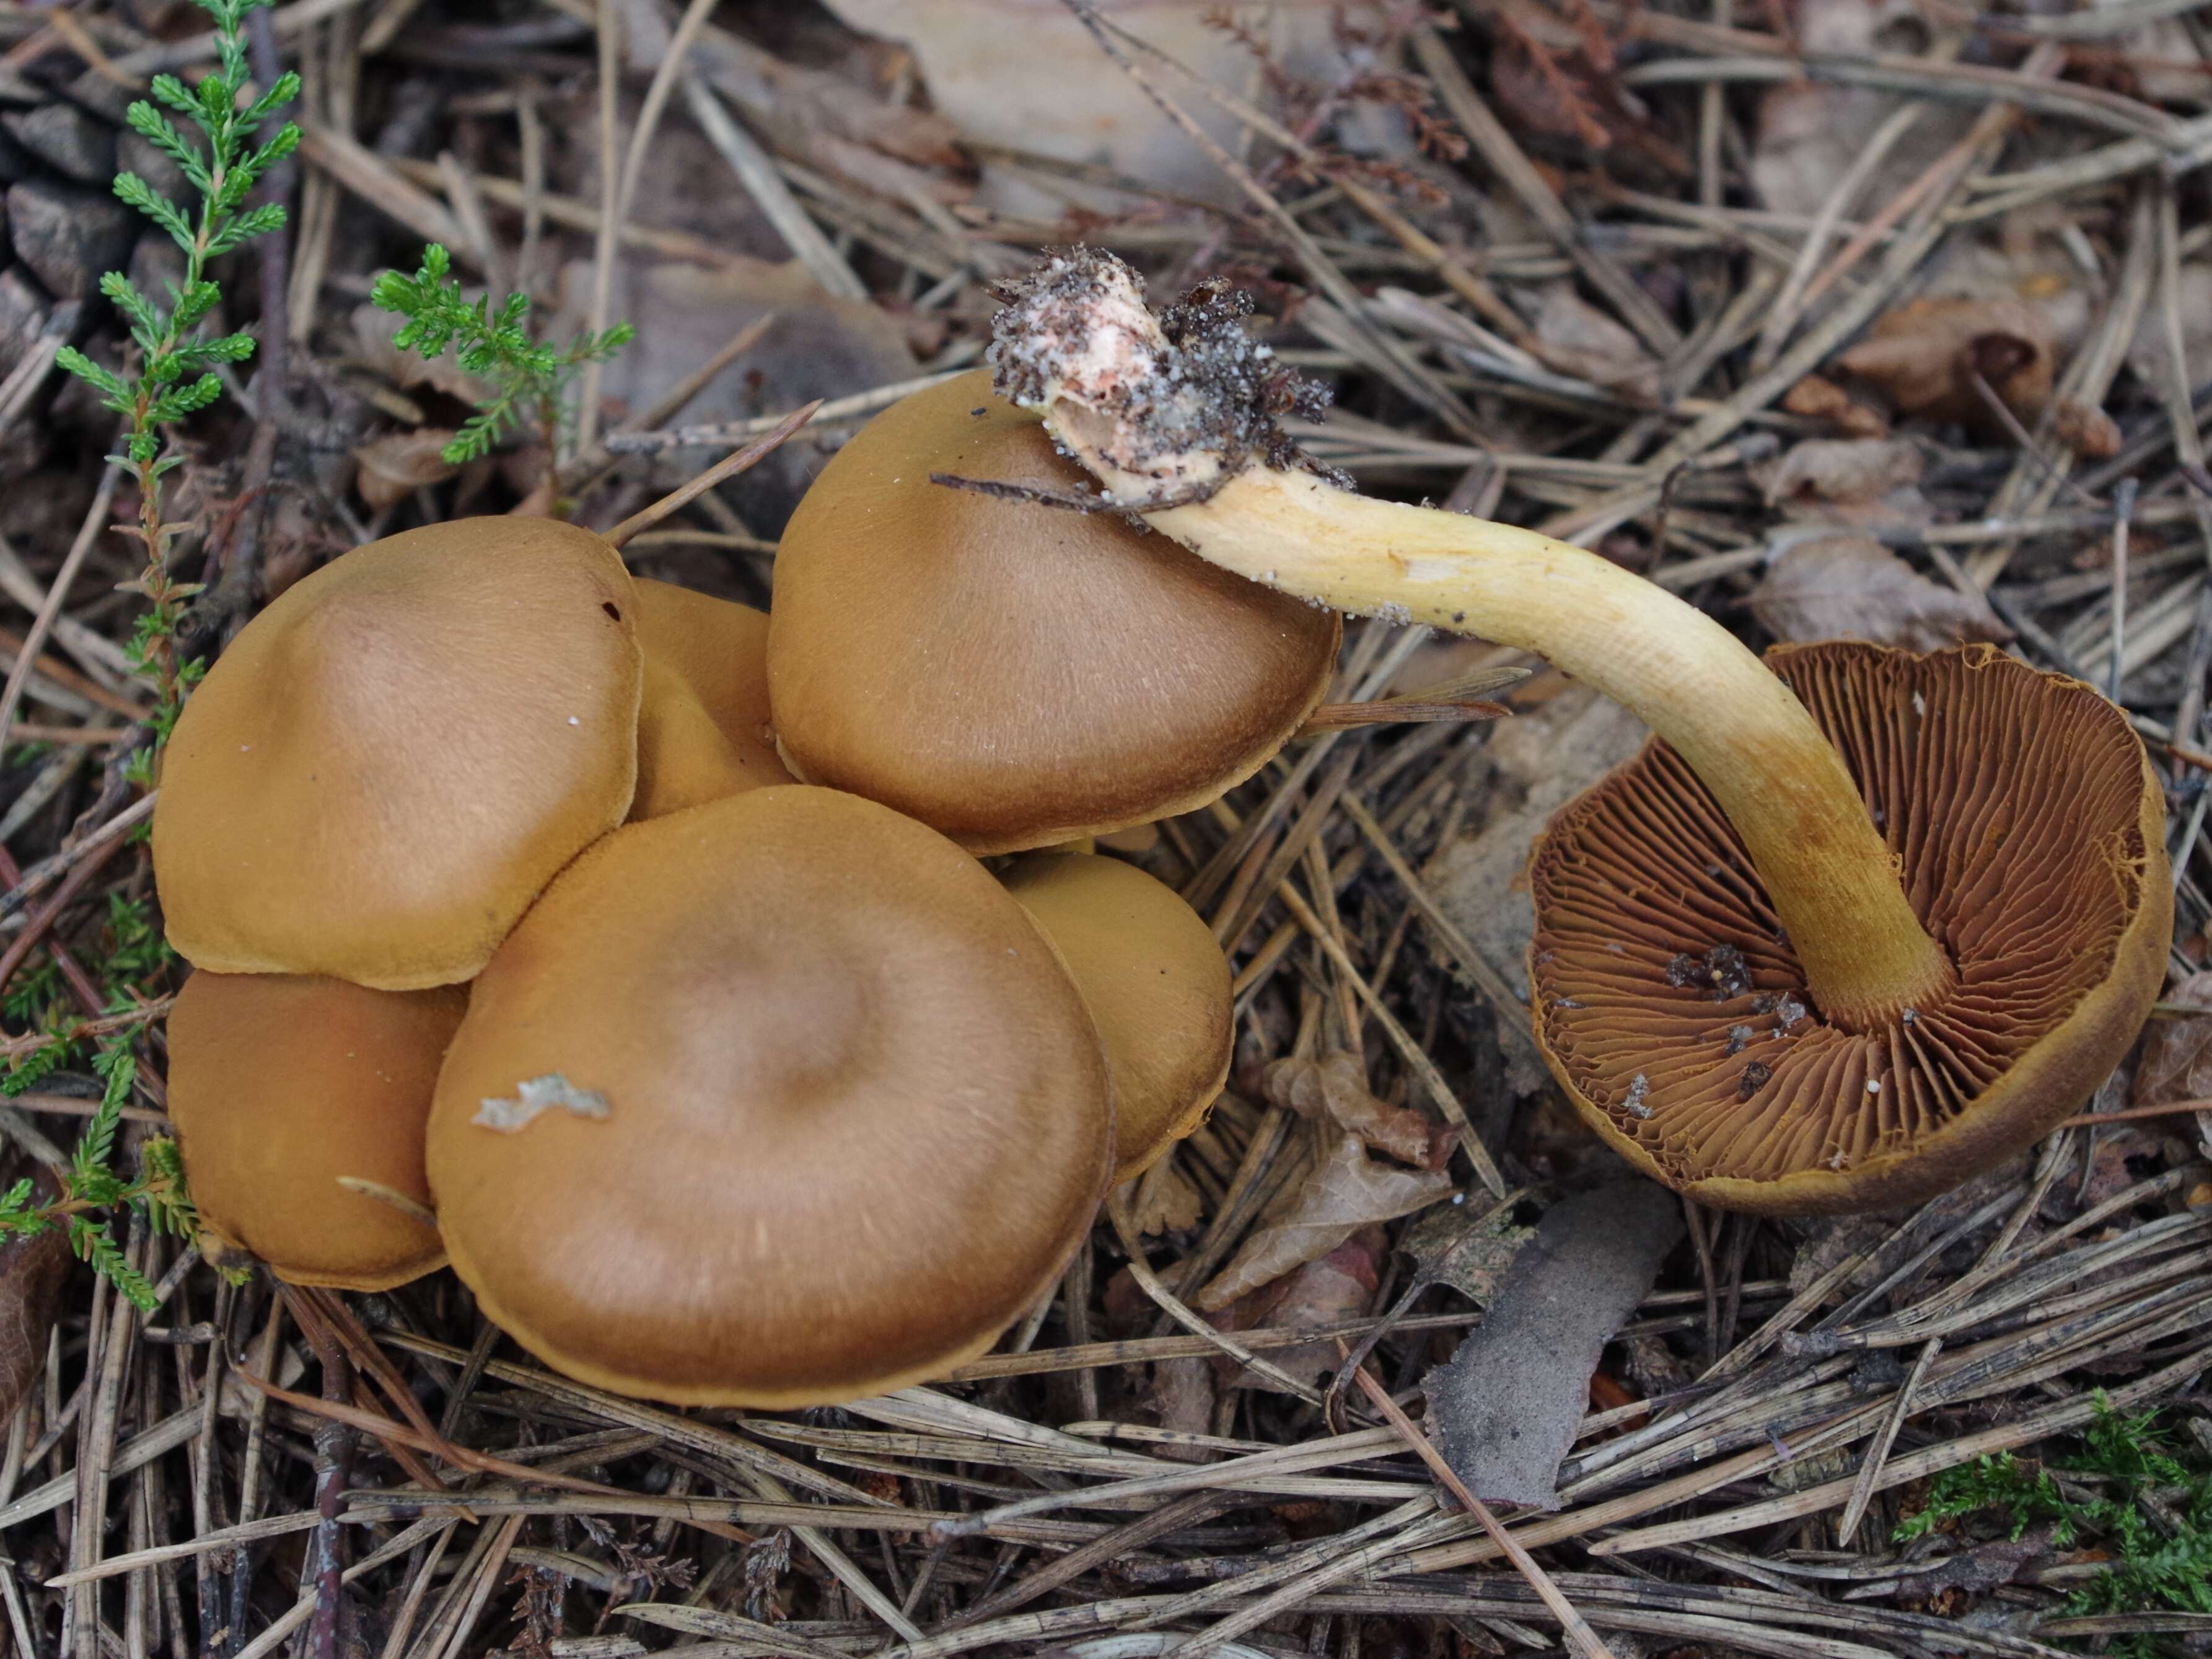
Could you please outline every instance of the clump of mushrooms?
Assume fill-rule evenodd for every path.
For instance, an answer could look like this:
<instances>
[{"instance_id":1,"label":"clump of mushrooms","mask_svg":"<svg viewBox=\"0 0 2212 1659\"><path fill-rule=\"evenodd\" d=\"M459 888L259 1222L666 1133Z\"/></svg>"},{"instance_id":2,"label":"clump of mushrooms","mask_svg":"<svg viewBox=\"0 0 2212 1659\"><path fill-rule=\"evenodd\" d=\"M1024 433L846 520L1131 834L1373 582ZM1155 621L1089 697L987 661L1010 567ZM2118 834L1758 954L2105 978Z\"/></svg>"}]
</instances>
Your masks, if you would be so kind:
<instances>
[{"instance_id":1,"label":"clump of mushrooms","mask_svg":"<svg viewBox=\"0 0 2212 1659\"><path fill-rule=\"evenodd\" d=\"M1633 710L1656 734L1648 755L1562 816L1534 862L1540 914L1530 965L1540 1046L1583 1115L1647 1171L1720 1205L1771 1212L1863 1208L1902 1202L1954 1183L2034 1139L2124 1054L2157 992L2170 924L2160 787L2121 714L2089 689L1976 652L1916 659L1851 649L1783 659L1779 677L1709 617L1598 556L1527 530L1362 496L1304 461L1279 424L1298 404L1293 380L1241 326L1243 309L1221 295L1156 318L1133 272L1113 256L1078 249L1015 285L996 325L995 378L1103 488L1069 504L1133 513L1212 563L1331 609L1468 633L1534 652ZM2031 892L2020 849L2032 838L2044 863Z\"/></svg>"},{"instance_id":2,"label":"clump of mushrooms","mask_svg":"<svg viewBox=\"0 0 2212 1659\"><path fill-rule=\"evenodd\" d=\"M1089 1225L1113 1170L1152 1158L1205 1109L1226 1066L1227 967L1203 923L1172 893L1129 866L1088 857L1074 881L1013 871L1019 902L969 853L925 825L855 794L791 783L769 734L764 614L625 573L611 540L549 520L478 520L409 532L355 551L299 584L240 634L179 722L155 819L156 871L175 942L197 964L171 1021L170 1103L210 1245L249 1251L291 1283L383 1290L452 1261L490 1314L551 1364L604 1385L674 1401L821 1405L937 1375L983 1348L1048 1290ZM1109 1048L1139 1105L1128 1144L1116 1142ZM1174 551L1213 587L1242 586Z\"/></svg>"}]
</instances>

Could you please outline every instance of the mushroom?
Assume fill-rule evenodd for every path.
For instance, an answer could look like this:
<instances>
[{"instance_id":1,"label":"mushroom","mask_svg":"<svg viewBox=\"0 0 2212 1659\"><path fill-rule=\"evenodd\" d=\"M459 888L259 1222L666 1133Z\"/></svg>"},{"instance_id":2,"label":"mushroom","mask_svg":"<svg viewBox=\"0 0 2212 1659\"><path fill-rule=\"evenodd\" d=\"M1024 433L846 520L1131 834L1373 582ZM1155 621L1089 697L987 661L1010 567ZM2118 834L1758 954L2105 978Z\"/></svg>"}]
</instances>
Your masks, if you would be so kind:
<instances>
[{"instance_id":1,"label":"mushroom","mask_svg":"<svg viewBox=\"0 0 2212 1659\"><path fill-rule=\"evenodd\" d=\"M1962 1060L1944 1084L1911 1086L1905 1111L1935 1114L1901 1140L1875 1121L1830 1141L1801 1107L1802 1133L1765 1138L1761 1153L1715 1183L1688 1153L1645 1166L1738 1208L1858 1207L1954 1183L2032 1140L2124 1054L2154 995L2170 895L2155 782L2120 713L2086 688L2021 668L1993 671L1986 653L1934 659L1914 687L1921 707L1881 727L1892 748L1877 753L1839 708L1841 756L1808 705L1718 623L1659 588L1591 554L1529 531L1362 496L1303 465L1276 422L1297 404L1288 376L1242 328L1243 307L1221 295L1153 318L1133 271L1111 256L1079 249L1020 284L998 320L994 356L1002 392L1043 412L1048 431L1105 486L1103 500L1251 580L1348 611L1437 626L1533 651L1634 710L1662 741L1644 768L1676 767L1714 848L1666 899L1679 932L1661 964L1737 945L1745 905L1759 906L1786 958L1770 955L1761 970L1802 986L1808 1018L1869 1054L1887 1041L1896 1069L1936 1021L1957 1034L2010 998L2035 1063L2014 1084L1983 1054ZM1989 933L1987 864L1926 857L1922 838L2020 834L2020 802L1966 802L1964 781L2002 769L2087 828L2086 801L2118 789L2121 801L2093 826L2096 854L2069 856L2089 886L2047 891L2103 918L2087 935L2057 927ZM1555 1006L1540 1009L1554 1072L1572 1093L1580 1073L1613 1093L1583 1109L1617 1126L1650 1110L1653 1145L1671 1099L1598 1067ZM1616 927L1651 884L1634 855L1607 866L1624 896L1571 920L1575 929ZM2046 686L2051 696L1954 704L1972 672ZM1844 1124L1881 1076L1836 1070L1829 1123ZM1547 854L1542 893L1556 904L1580 850ZM1971 763L1942 760L1939 734L1972 731ZM1808 1179L1839 1152L1859 1170L1851 1181ZM2088 936L2111 942L2086 976L2075 962ZM1590 823L1619 817L1615 796L1589 805ZM1539 917L1540 940L1570 922L1549 910ZM1687 838L1685 805L1663 823ZM1648 957L1658 938L1639 931L1633 942Z\"/></svg>"},{"instance_id":2,"label":"mushroom","mask_svg":"<svg viewBox=\"0 0 2212 1659\"><path fill-rule=\"evenodd\" d=\"M981 370L912 395L878 415L835 457L805 495L780 542L768 657L777 742L794 775L880 799L982 854L1023 850L1136 823L1202 805L1252 774L1292 734L1320 699L1334 664L1341 623L1335 615L1241 582L1113 514L1086 517L931 487L931 473L951 469L1060 491L1079 478L1036 419L1000 399Z\"/></svg>"},{"instance_id":3,"label":"mushroom","mask_svg":"<svg viewBox=\"0 0 2212 1659\"><path fill-rule=\"evenodd\" d=\"M1219 944L1204 921L1175 891L1139 868L1117 859L1082 853L1026 854L1001 872L1000 880L1058 951L1099 1030L1114 1086L1116 1118L1115 1181L1142 1174L1174 1143L1194 1129L1223 1090L1232 1055L1234 1022L1229 967Z\"/></svg>"},{"instance_id":4,"label":"mushroom","mask_svg":"<svg viewBox=\"0 0 2212 1659\"><path fill-rule=\"evenodd\" d=\"M166 752L152 831L155 866L172 944L198 968L222 972L324 974L394 991L470 980L554 872L625 817L634 790L641 671L629 577L606 541L555 520L483 517L407 532L349 552L290 587L241 632L188 702Z\"/></svg>"},{"instance_id":5,"label":"mushroom","mask_svg":"<svg viewBox=\"0 0 2212 1659\"><path fill-rule=\"evenodd\" d=\"M930 1378L976 1354L1048 1291L1086 1231L1110 1171L1113 1116L1105 1061L1080 996L1028 917L975 860L943 836L872 801L820 787L781 785L619 829L559 875L486 969L445 1065L430 1123L428 1169L452 1263L491 1318L553 1367L592 1383L671 1402L780 1407L830 1403Z\"/></svg>"},{"instance_id":6,"label":"mushroom","mask_svg":"<svg viewBox=\"0 0 2212 1659\"><path fill-rule=\"evenodd\" d=\"M769 735L769 714L766 677L767 613L671 584L642 578L633 580L634 614L643 659L643 685L639 714L637 784L629 815L633 821L657 817L745 790L792 781Z\"/></svg>"},{"instance_id":7,"label":"mushroom","mask_svg":"<svg viewBox=\"0 0 2212 1659\"><path fill-rule=\"evenodd\" d=\"M467 1006L462 987L383 993L326 976L198 973L189 977L168 1016L168 1109L202 1226L222 1242L252 1252L287 1282L366 1291L386 1290L437 1268L445 1249L425 1208L430 1198L424 1168L424 1134L441 1061Z\"/></svg>"},{"instance_id":8,"label":"mushroom","mask_svg":"<svg viewBox=\"0 0 2212 1659\"><path fill-rule=\"evenodd\" d=\"M1959 989L1856 1030L1819 1017L1799 960L1709 793L1672 750L1656 741L1553 818L1529 872L1539 918L1529 958L1539 1044L1586 1119L1631 1163L1699 1200L1725 1208L1784 1214L1888 1208L1919 1201L2027 1145L2091 1092L2133 1038L2161 983L2172 915L2171 884L2151 854L2162 845L2164 799L2137 740L2092 687L2035 671L1989 646L1918 655L1871 644L1778 647L1769 659L1836 744L1900 862L1905 890L1955 966Z\"/></svg>"}]
</instances>

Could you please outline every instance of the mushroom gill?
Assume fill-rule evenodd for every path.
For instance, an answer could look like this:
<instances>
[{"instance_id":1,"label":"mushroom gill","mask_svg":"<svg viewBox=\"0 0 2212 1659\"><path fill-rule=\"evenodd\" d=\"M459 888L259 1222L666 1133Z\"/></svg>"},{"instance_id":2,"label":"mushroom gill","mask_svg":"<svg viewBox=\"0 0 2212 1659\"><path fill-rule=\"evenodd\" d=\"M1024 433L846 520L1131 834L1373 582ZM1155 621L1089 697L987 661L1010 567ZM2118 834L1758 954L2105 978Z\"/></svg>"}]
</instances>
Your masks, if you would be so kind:
<instances>
[{"instance_id":1,"label":"mushroom gill","mask_svg":"<svg viewBox=\"0 0 2212 1659\"><path fill-rule=\"evenodd\" d=\"M1917 655L1841 641L1776 650L1768 658L1841 754L1890 850L1911 908L1956 968L1954 988L1851 1030L1825 1018L1738 837L1696 775L1658 740L1555 817L1530 866L1538 921L1529 957L1538 1030L1552 1067L1584 1115L1620 1152L1668 1184L1720 1206L1782 1213L1873 1209L1913 1202L1996 1163L2075 1109L2125 1052L2160 986L2172 918L2160 789L2124 716L2087 685L2031 669L1990 647Z\"/></svg>"}]
</instances>

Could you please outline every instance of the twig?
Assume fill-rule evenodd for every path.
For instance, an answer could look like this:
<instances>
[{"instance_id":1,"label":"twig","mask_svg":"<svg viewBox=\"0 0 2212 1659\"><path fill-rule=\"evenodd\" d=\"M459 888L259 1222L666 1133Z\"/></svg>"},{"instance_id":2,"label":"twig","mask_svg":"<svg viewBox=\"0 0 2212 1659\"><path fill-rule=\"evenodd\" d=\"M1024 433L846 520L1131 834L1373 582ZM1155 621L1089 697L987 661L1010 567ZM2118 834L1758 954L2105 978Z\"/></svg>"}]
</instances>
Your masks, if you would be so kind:
<instances>
[{"instance_id":1,"label":"twig","mask_svg":"<svg viewBox=\"0 0 2212 1659\"><path fill-rule=\"evenodd\" d=\"M605 532L605 539L619 550L635 535L668 517L717 485L744 472L774 451L817 414L823 404L818 399L788 414L768 433Z\"/></svg>"}]
</instances>

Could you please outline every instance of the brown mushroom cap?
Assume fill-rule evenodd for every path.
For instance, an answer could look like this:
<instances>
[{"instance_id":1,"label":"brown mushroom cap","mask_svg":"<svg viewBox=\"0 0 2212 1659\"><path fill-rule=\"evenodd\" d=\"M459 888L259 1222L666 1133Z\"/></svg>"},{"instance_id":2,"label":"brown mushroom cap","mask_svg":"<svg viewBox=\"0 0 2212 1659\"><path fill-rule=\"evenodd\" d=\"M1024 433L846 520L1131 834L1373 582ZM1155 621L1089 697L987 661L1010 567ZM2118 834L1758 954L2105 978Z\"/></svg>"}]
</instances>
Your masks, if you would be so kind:
<instances>
[{"instance_id":1,"label":"brown mushroom cap","mask_svg":"<svg viewBox=\"0 0 2212 1659\"><path fill-rule=\"evenodd\" d=\"M933 471L1090 493L1088 475L1054 453L1038 418L1000 399L982 370L912 395L876 416L821 472L790 521L780 546L769 644L769 677L778 740L794 773L886 802L982 854L1023 850L1191 809L1249 776L1295 732L1323 693L1340 635L1340 617L1212 567L1163 536L1133 527L1118 514L1073 513L931 484Z\"/></svg>"},{"instance_id":2,"label":"brown mushroom cap","mask_svg":"<svg viewBox=\"0 0 2212 1659\"><path fill-rule=\"evenodd\" d=\"M349 553L289 588L243 630L187 704L166 752L152 830L155 871L172 943L198 967L217 971L327 974L384 989L417 988L471 979L546 882L584 847L623 821L634 789L640 673L629 580L613 549L586 531L551 520L483 517L404 532Z\"/></svg>"},{"instance_id":3,"label":"brown mushroom cap","mask_svg":"<svg viewBox=\"0 0 2212 1659\"><path fill-rule=\"evenodd\" d=\"M749 789L792 781L770 738L766 661L767 613L668 583L634 578L635 615L643 659L643 689L639 714L637 784L629 815L633 821L657 817Z\"/></svg>"},{"instance_id":4,"label":"brown mushroom cap","mask_svg":"<svg viewBox=\"0 0 2212 1659\"><path fill-rule=\"evenodd\" d=\"M1235 1037L1231 972L1221 946L1202 919L1172 890L1134 866L1093 854L1026 854L1002 872L1000 879L1057 950L1097 1025L1113 1083L1116 1118L1115 1181L1139 1175L1200 1122L1225 1084Z\"/></svg>"},{"instance_id":5,"label":"brown mushroom cap","mask_svg":"<svg viewBox=\"0 0 2212 1659\"><path fill-rule=\"evenodd\" d=\"M983 1350L1052 1283L1088 1227L1109 1169L1113 1119L1104 1059L1079 995L1025 914L974 860L942 836L874 803L823 788L763 788L617 830L558 877L480 977L441 1080L428 1139L430 1179L453 1264L493 1319L550 1364L592 1383L673 1402L788 1407L857 1397L933 1376Z\"/></svg>"},{"instance_id":6,"label":"brown mushroom cap","mask_svg":"<svg viewBox=\"0 0 2212 1659\"><path fill-rule=\"evenodd\" d=\"M1554 1074L1608 1144L1647 1173L1710 1205L1774 1215L1881 1209L1920 1201L2021 1151L2083 1102L2130 1045L2161 984L2172 914L2160 789L2123 715L2086 684L2035 671L1986 646L1917 656L1863 643L1778 647L1769 659L1838 749L1893 851L1913 910L1956 967L1956 987L1931 1006L1899 1009L1869 1030L1841 1030L1822 1018L1738 840L1693 774L1656 741L1554 818L1530 867L1538 920L1529 958L1538 1034Z\"/></svg>"},{"instance_id":7,"label":"brown mushroom cap","mask_svg":"<svg viewBox=\"0 0 2212 1659\"><path fill-rule=\"evenodd\" d=\"M251 1251L288 1282L374 1291L406 1282L441 1266L445 1250L434 1228L383 1200L338 1184L343 1176L365 1179L428 1206L423 1139L441 1061L468 1004L463 987L393 994L322 976L226 975L197 971L185 983L168 1018L168 1108L202 1225L221 1239Z\"/></svg>"}]
</instances>

